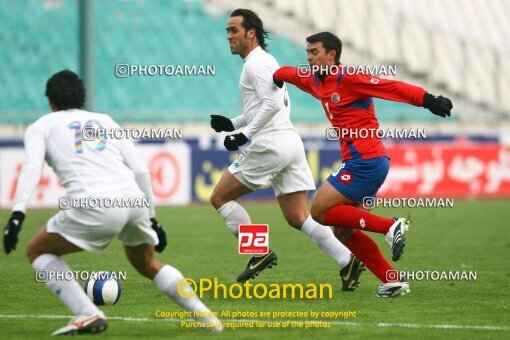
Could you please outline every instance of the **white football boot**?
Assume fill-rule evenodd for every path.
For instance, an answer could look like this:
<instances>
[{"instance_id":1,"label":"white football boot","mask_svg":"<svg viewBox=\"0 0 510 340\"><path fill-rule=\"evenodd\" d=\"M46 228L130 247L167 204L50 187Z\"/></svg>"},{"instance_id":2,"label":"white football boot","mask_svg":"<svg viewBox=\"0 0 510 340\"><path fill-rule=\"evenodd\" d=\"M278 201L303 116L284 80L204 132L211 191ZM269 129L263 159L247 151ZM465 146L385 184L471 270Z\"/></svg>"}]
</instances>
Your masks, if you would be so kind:
<instances>
[{"instance_id":1,"label":"white football boot","mask_svg":"<svg viewBox=\"0 0 510 340\"><path fill-rule=\"evenodd\" d=\"M406 294L410 293L410 287L408 282L402 281L399 281L395 282L389 282L384 284L380 284L378 292L376 296L385 298L392 297L402 296Z\"/></svg>"},{"instance_id":2,"label":"white football boot","mask_svg":"<svg viewBox=\"0 0 510 340\"><path fill-rule=\"evenodd\" d=\"M78 315L74 316L68 324L52 333L53 336L58 335L72 335L90 333L99 333L105 331L107 328L107 321L105 315L101 312L100 314L90 315Z\"/></svg>"},{"instance_id":3,"label":"white football boot","mask_svg":"<svg viewBox=\"0 0 510 340\"><path fill-rule=\"evenodd\" d=\"M404 234L408 231L410 223L410 219L401 217L402 218L395 218L395 222L390 228L388 232L385 237L386 241L392 250L392 257L393 261L398 261L401 257L404 251L405 243L405 238Z\"/></svg>"}]
</instances>

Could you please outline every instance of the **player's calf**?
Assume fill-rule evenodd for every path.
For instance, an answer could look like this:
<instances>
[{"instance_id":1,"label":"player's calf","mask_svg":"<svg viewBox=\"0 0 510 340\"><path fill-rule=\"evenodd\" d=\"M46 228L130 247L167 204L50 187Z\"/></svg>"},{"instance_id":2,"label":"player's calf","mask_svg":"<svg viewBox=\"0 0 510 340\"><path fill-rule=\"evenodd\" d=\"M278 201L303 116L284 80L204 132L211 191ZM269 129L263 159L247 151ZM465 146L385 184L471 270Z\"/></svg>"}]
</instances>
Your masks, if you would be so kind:
<instances>
[{"instance_id":1,"label":"player's calf","mask_svg":"<svg viewBox=\"0 0 510 340\"><path fill-rule=\"evenodd\" d=\"M301 230L304 223L309 215L306 211L297 211L289 213L289 212L284 210L283 213L288 225L298 230Z\"/></svg>"},{"instance_id":2,"label":"player's calf","mask_svg":"<svg viewBox=\"0 0 510 340\"><path fill-rule=\"evenodd\" d=\"M327 211L321 207L318 206L313 203L312 204L312 208L311 206L310 214L315 221L321 224L324 224L325 215Z\"/></svg>"},{"instance_id":3,"label":"player's calf","mask_svg":"<svg viewBox=\"0 0 510 340\"><path fill-rule=\"evenodd\" d=\"M164 265L158 261L154 257L154 246L149 244L144 244L137 246L125 246L125 252L128 259L134 268L143 276L148 278L152 280L161 269Z\"/></svg>"},{"instance_id":4,"label":"player's calf","mask_svg":"<svg viewBox=\"0 0 510 340\"><path fill-rule=\"evenodd\" d=\"M306 191L299 191L290 193L278 196L277 198L282 212L288 224L292 227L296 229L301 230L303 225L310 215L307 209L307 200Z\"/></svg>"},{"instance_id":5,"label":"player's calf","mask_svg":"<svg viewBox=\"0 0 510 340\"><path fill-rule=\"evenodd\" d=\"M153 280L157 287L171 299L186 310L191 312L194 318L199 322L203 323L205 330L218 332L223 330L223 326L221 322L203 303L196 295L193 288L189 284L187 280L179 270L167 264L162 267Z\"/></svg>"}]
</instances>

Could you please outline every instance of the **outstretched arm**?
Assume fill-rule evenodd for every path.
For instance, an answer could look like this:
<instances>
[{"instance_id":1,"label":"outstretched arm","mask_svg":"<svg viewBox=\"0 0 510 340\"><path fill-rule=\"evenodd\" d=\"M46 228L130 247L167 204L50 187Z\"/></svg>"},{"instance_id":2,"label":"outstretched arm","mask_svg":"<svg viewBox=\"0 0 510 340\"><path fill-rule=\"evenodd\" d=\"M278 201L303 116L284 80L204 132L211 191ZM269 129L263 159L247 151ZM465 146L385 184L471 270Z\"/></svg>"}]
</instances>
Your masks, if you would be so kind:
<instances>
[{"instance_id":1,"label":"outstretched arm","mask_svg":"<svg viewBox=\"0 0 510 340\"><path fill-rule=\"evenodd\" d=\"M345 76L341 83L346 83L352 91L362 96L373 97L425 107L433 113L442 117L450 116L450 112L453 107L452 103L449 99L442 96L435 96L430 94L422 88L400 81L385 79L373 76L364 75Z\"/></svg>"},{"instance_id":2,"label":"outstretched arm","mask_svg":"<svg viewBox=\"0 0 510 340\"><path fill-rule=\"evenodd\" d=\"M362 96L373 97L394 101L401 102L417 106L423 106L423 98L426 92L423 88L405 83L400 81L385 79L368 75L346 75L342 80L342 84L346 83L350 90Z\"/></svg>"},{"instance_id":3,"label":"outstretched arm","mask_svg":"<svg viewBox=\"0 0 510 340\"><path fill-rule=\"evenodd\" d=\"M286 82L294 85L303 91L309 93L318 99L313 90L313 80L314 76L310 75L302 74L304 72L300 72L298 68L290 66L284 66L277 70L273 75L273 80L274 84L281 88L284 82Z\"/></svg>"}]
</instances>

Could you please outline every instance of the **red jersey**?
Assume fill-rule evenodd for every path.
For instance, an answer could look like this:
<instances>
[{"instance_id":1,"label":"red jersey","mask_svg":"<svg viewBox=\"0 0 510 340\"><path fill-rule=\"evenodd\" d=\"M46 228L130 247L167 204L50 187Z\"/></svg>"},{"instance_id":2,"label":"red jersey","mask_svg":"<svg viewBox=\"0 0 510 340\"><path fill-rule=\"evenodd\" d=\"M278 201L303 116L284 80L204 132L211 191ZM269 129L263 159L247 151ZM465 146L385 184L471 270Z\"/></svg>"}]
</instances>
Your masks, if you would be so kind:
<instances>
[{"instance_id":1,"label":"red jersey","mask_svg":"<svg viewBox=\"0 0 510 340\"><path fill-rule=\"evenodd\" d=\"M275 80L291 83L316 98L320 99L327 117L331 124L342 132L348 130L354 132L349 134L344 138L340 138L340 146L343 160L355 158L369 159L387 155L381 140L376 133L354 133L362 129L375 131L380 127L375 115L373 97L411 104L417 106L422 106L424 96L426 92L423 88L415 86L399 81L384 79L370 75L346 73L340 65L338 74L325 76L322 80L314 74L304 77L298 76L298 71L296 67L285 66L277 70L274 75Z\"/></svg>"}]
</instances>

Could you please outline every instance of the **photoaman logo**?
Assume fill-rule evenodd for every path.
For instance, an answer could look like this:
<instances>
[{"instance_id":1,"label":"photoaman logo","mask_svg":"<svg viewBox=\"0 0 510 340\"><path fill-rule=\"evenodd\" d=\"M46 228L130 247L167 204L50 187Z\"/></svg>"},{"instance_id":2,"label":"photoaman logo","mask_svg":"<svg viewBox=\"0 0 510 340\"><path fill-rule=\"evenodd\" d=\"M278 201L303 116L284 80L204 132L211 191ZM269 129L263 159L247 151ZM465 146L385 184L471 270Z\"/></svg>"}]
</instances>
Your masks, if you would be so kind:
<instances>
[{"instance_id":1,"label":"photoaman logo","mask_svg":"<svg viewBox=\"0 0 510 340\"><path fill-rule=\"evenodd\" d=\"M269 284L261 283L253 284L249 281L241 283L226 284L219 282L218 278L208 279L210 278L201 278L197 281L190 278L183 278L177 282L177 291L180 297L187 299L197 296L202 299L206 293L211 294L214 299L237 299L241 298L252 299L333 299L333 286L328 283L322 283L318 284L312 283L305 284L297 283L273 283Z\"/></svg>"},{"instance_id":2,"label":"photoaman logo","mask_svg":"<svg viewBox=\"0 0 510 340\"><path fill-rule=\"evenodd\" d=\"M239 254L261 255L265 255L269 253L269 226L266 224L240 224L238 230L238 250Z\"/></svg>"}]
</instances>

